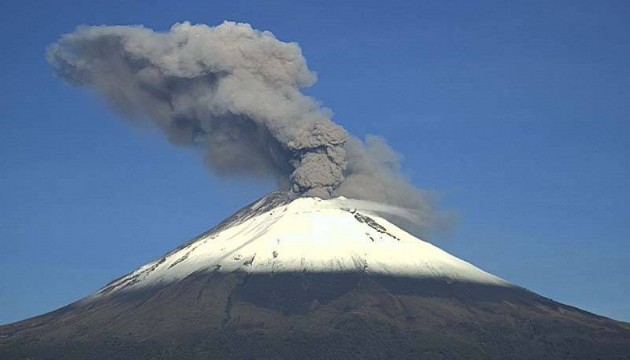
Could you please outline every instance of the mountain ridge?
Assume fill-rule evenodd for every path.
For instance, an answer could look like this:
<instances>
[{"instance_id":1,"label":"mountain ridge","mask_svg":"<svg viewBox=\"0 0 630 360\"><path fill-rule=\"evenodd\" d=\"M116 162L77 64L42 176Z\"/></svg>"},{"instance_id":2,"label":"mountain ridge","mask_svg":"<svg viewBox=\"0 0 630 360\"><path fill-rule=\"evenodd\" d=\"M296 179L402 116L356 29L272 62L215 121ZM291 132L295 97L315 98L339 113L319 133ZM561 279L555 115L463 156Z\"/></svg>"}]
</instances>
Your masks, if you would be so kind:
<instances>
[{"instance_id":1,"label":"mountain ridge","mask_svg":"<svg viewBox=\"0 0 630 360\"><path fill-rule=\"evenodd\" d=\"M630 360L630 324L616 321L556 302L489 274L403 231L373 210L379 207L342 199L295 198L284 194L274 193L247 206L215 227L154 261L112 282L93 295L44 315L0 327L0 359L288 359L293 358L316 359L613 359Z\"/></svg>"}]
</instances>

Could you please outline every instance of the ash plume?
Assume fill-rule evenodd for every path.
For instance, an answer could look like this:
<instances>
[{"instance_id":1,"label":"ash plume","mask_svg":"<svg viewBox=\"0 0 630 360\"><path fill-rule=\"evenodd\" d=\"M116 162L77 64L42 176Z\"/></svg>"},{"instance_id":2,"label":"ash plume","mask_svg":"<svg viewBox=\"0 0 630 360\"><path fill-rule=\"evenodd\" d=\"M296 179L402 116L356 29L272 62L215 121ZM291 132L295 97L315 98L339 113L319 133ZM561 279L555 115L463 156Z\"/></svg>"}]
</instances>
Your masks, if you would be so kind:
<instances>
[{"instance_id":1,"label":"ash plume","mask_svg":"<svg viewBox=\"0 0 630 360\"><path fill-rule=\"evenodd\" d=\"M98 93L115 109L131 120L150 123L163 131L170 142L177 145L198 147L204 150L206 163L213 172L220 175L245 174L255 176L273 176L282 187L298 195L326 198L338 196L374 201L410 209L422 223L430 223L433 216L432 208L423 193L408 182L400 173L398 155L380 138L368 137L365 142L349 135L342 127L331 120L332 114L313 99L301 93L300 89L313 86L317 76L309 70L298 43L278 41L271 32L254 30L249 24L227 22L215 27L177 23L167 32L158 32L139 26L85 26L63 36L47 50L47 58L58 76L70 84L90 88Z\"/></svg>"}]
</instances>

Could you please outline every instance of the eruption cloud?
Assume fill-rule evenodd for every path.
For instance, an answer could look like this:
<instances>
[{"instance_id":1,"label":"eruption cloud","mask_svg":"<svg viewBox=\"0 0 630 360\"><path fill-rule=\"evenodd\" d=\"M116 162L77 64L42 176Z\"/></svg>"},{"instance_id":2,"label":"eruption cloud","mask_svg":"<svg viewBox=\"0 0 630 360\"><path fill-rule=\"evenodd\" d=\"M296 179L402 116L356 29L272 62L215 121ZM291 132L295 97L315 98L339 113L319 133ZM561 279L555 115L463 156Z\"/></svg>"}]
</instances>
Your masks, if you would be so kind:
<instances>
[{"instance_id":1,"label":"eruption cloud","mask_svg":"<svg viewBox=\"0 0 630 360\"><path fill-rule=\"evenodd\" d=\"M158 32L139 26L107 26L79 27L48 48L47 58L58 76L70 84L93 89L126 117L135 121L146 121L162 130L172 144L204 148L206 163L212 171L220 175L245 174L255 176L273 176L282 187L298 195L326 198L337 196L374 201L408 209L423 228L432 221L432 208L424 193L409 183L399 172L400 157L381 138L370 136L364 141L351 136L339 125L333 122L331 112L299 91L314 84L317 76L309 70L298 44L279 41L271 32L254 30L249 24L227 22L215 27L177 23L167 32Z\"/></svg>"}]
</instances>

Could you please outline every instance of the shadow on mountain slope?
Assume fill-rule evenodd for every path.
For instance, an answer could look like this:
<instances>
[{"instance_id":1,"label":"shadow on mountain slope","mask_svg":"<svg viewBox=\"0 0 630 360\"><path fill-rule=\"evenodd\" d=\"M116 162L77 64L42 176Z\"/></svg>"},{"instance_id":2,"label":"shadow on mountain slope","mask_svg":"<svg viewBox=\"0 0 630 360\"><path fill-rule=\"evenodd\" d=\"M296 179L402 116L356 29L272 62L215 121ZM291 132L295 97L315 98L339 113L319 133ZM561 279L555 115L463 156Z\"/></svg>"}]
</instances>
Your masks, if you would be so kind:
<instances>
[{"instance_id":1,"label":"shadow on mountain slope","mask_svg":"<svg viewBox=\"0 0 630 360\"><path fill-rule=\"evenodd\" d=\"M122 292L80 301L51 313L0 328L0 359L285 359L289 358L326 359L630 359L630 325L594 315L550 300L518 287L501 287L433 279L420 279L368 275L364 273L295 273L273 274L221 273L195 273L179 281L141 290Z\"/></svg>"}]
</instances>

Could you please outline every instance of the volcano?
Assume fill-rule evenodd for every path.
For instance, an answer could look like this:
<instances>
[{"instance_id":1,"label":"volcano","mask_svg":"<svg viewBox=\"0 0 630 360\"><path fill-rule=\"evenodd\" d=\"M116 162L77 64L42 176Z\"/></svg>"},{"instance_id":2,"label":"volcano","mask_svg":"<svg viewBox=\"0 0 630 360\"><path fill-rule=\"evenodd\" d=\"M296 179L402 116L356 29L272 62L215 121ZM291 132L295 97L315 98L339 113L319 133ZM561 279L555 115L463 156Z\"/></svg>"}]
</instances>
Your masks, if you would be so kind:
<instances>
[{"instance_id":1,"label":"volcano","mask_svg":"<svg viewBox=\"0 0 630 360\"><path fill-rule=\"evenodd\" d=\"M341 198L326 200L275 192L244 208L214 228L158 259L108 284L93 295L45 315L0 327L0 359L534 359L630 359L630 324L616 321L550 300L481 270L404 231L374 211L355 206L356 202Z\"/></svg>"}]
</instances>

